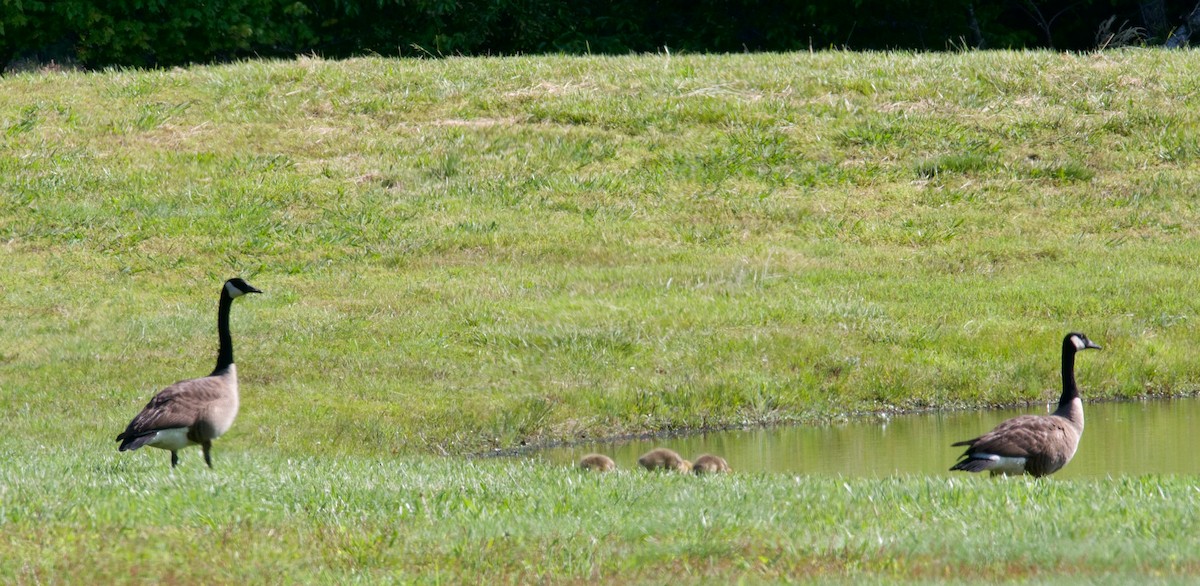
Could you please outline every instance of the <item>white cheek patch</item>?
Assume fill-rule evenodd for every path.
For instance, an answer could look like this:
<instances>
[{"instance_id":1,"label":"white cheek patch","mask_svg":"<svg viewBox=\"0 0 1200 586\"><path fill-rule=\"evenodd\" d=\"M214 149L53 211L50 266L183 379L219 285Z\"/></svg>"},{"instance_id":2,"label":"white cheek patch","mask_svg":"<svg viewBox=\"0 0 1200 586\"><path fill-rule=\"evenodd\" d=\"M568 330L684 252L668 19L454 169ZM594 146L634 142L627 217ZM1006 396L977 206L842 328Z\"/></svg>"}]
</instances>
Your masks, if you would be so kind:
<instances>
[{"instance_id":1,"label":"white cheek patch","mask_svg":"<svg viewBox=\"0 0 1200 586\"><path fill-rule=\"evenodd\" d=\"M1077 350L1084 350L1087 346L1085 342L1079 337L1079 336L1075 335L1071 337L1072 342Z\"/></svg>"},{"instance_id":2,"label":"white cheek patch","mask_svg":"<svg viewBox=\"0 0 1200 586\"><path fill-rule=\"evenodd\" d=\"M239 289L231 283L227 282L225 286L226 291L231 298L235 298L244 294L245 292ZM1080 342L1076 342L1077 347Z\"/></svg>"}]
</instances>

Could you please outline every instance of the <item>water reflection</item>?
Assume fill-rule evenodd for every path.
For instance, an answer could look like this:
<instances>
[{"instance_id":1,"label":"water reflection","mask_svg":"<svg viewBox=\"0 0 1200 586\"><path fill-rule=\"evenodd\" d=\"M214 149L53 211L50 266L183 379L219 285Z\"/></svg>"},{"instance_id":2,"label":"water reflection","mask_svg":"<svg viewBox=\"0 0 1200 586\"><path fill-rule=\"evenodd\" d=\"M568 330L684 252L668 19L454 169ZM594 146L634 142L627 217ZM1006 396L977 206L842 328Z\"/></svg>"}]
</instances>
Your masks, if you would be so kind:
<instances>
[{"instance_id":1,"label":"water reflection","mask_svg":"<svg viewBox=\"0 0 1200 586\"><path fill-rule=\"evenodd\" d=\"M1037 407L1027 409L940 413L864 419L828 426L802 426L756 430L740 430L685 437L634 441L618 444L592 444L545 450L533 455L554 463L573 466L583 454L595 451L610 455L621 469L635 468L638 456L656 446L668 446L690 460L705 452L723 455L736 471L855 476L883 476L901 474L946 474L963 449L949 446L953 442L979 436L1004 419L1021 414L1039 412ZM1085 404L1086 427L1078 452L1070 464L1053 475L1057 478L1091 478L1115 475L1164 474L1200 474L1200 454L1191 435L1200 421L1200 399Z\"/></svg>"}]
</instances>

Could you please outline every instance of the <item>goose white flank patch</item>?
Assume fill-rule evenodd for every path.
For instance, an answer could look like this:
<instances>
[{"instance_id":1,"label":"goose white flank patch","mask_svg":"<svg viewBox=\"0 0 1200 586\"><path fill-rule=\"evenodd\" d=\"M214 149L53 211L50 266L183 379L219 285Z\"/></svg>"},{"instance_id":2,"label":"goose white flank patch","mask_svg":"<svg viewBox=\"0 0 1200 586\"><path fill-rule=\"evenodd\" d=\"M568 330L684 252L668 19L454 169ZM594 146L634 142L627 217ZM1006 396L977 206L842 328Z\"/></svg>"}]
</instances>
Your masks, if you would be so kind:
<instances>
[{"instance_id":1,"label":"goose white flank patch","mask_svg":"<svg viewBox=\"0 0 1200 586\"><path fill-rule=\"evenodd\" d=\"M1101 348L1081 333L1070 333L1063 339L1062 354L1062 374L1063 390L1056 410L1050 415L1024 415L1006 420L984 435L951 445L968 447L951 470L974 472L990 471L992 475L1016 475L1027 474L1037 477L1049 475L1064 467L1075 455L1084 427L1083 409L1074 374L1075 355L1078 351Z\"/></svg>"},{"instance_id":2,"label":"goose white flank patch","mask_svg":"<svg viewBox=\"0 0 1200 586\"><path fill-rule=\"evenodd\" d=\"M231 427L239 408L238 384L229 325L229 313L233 300L245 294L262 292L239 278L233 278L225 282L221 289L218 312L218 327L219 345L216 367L208 376L176 382L157 393L116 439L121 442L118 451L132 451L146 445L170 451L172 468L178 465L178 451L192 445L201 445L206 464L212 469L211 444Z\"/></svg>"}]
</instances>

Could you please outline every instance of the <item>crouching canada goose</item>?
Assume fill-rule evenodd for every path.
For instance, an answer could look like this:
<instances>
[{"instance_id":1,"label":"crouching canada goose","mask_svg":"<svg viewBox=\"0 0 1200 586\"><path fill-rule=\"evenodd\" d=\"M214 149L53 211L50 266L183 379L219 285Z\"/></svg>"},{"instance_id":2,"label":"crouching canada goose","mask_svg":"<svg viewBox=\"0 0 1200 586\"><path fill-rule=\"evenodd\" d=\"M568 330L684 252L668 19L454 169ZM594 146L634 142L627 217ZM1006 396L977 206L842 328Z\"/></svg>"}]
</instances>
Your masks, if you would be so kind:
<instances>
[{"instance_id":1,"label":"crouching canada goose","mask_svg":"<svg viewBox=\"0 0 1200 586\"><path fill-rule=\"evenodd\" d=\"M722 473L728 472L732 471L725 459L719 456L709 454L705 454L698 457L692 467L692 471L698 475L709 473Z\"/></svg>"},{"instance_id":2,"label":"crouching canada goose","mask_svg":"<svg viewBox=\"0 0 1200 586\"><path fill-rule=\"evenodd\" d=\"M611 471L616 469L616 464L612 459L605 455L596 453L592 453L584 456L579 463L579 467L584 470L599 471L604 472Z\"/></svg>"},{"instance_id":3,"label":"crouching canada goose","mask_svg":"<svg viewBox=\"0 0 1200 586\"><path fill-rule=\"evenodd\" d=\"M191 445L201 445L207 465L212 469L211 443L229 429L237 413L239 404L237 379L229 325L229 311L233 300L245 293L262 293L239 277L224 282L220 296L218 317L219 349L215 368L209 376L176 382L157 393L116 439L121 442L119 451L135 450L146 445L170 451L172 468L178 464L177 451Z\"/></svg>"},{"instance_id":4,"label":"crouching canada goose","mask_svg":"<svg viewBox=\"0 0 1200 586\"><path fill-rule=\"evenodd\" d=\"M677 453L669 449L660 447L652 450L641 456L638 460L638 464L650 471L659 470L663 470L683 472L689 472L691 469L691 463L683 458Z\"/></svg>"},{"instance_id":5,"label":"crouching canada goose","mask_svg":"<svg viewBox=\"0 0 1200 586\"><path fill-rule=\"evenodd\" d=\"M1058 470L1068 463L1075 453L1084 428L1083 409L1074 374L1074 361L1076 352L1087 349L1101 349L1081 333L1070 333L1063 339L1062 360L1063 391L1057 409L1051 415L1024 415L1006 420L984 435L973 439L954 443L953 446L969 446L951 470L974 472L990 471L992 475L1002 474L1011 475L1029 474L1036 477L1048 475Z\"/></svg>"}]
</instances>

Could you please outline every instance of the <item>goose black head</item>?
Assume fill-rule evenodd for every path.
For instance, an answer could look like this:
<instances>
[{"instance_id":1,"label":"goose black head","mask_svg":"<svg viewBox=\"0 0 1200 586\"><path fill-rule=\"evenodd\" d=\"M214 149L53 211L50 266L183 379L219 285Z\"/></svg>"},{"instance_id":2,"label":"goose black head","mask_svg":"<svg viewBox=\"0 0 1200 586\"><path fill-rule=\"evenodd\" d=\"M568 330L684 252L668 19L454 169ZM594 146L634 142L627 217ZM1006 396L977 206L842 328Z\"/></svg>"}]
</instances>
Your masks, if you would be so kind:
<instances>
[{"instance_id":1,"label":"goose black head","mask_svg":"<svg viewBox=\"0 0 1200 586\"><path fill-rule=\"evenodd\" d=\"M1063 344L1070 343L1076 351L1079 351L1087 349L1101 349L1101 347L1090 340L1085 334L1074 332L1067 335Z\"/></svg>"},{"instance_id":2,"label":"goose black head","mask_svg":"<svg viewBox=\"0 0 1200 586\"><path fill-rule=\"evenodd\" d=\"M225 291L231 298L235 298L247 293L260 293L262 292L242 279L236 277L226 281L224 287Z\"/></svg>"}]
</instances>

